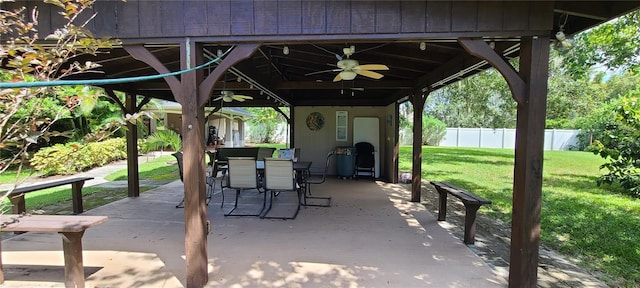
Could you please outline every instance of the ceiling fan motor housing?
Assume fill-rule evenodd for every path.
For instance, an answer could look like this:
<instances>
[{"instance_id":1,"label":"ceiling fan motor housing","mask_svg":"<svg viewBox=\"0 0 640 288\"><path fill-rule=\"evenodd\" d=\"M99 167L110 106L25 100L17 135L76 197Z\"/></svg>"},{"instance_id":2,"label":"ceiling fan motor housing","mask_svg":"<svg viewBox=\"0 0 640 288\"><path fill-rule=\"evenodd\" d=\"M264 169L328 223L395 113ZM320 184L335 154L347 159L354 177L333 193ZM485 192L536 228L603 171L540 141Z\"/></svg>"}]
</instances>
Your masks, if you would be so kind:
<instances>
[{"instance_id":1,"label":"ceiling fan motor housing","mask_svg":"<svg viewBox=\"0 0 640 288\"><path fill-rule=\"evenodd\" d=\"M357 60L351 59L344 59L339 61L338 61L337 65L340 69L349 70L353 69L354 68L359 65L359 62Z\"/></svg>"}]
</instances>

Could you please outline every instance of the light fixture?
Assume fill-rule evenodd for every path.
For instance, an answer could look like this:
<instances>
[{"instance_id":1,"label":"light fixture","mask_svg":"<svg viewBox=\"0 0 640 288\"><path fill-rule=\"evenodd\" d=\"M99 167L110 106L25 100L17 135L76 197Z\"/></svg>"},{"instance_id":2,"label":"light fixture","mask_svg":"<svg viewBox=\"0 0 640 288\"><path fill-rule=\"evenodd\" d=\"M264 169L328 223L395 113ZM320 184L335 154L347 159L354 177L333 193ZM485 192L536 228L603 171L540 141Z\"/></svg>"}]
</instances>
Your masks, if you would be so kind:
<instances>
[{"instance_id":1,"label":"light fixture","mask_svg":"<svg viewBox=\"0 0 640 288\"><path fill-rule=\"evenodd\" d=\"M242 80L242 78L241 77L237 77L237 82L241 82Z\"/></svg>"},{"instance_id":2,"label":"light fixture","mask_svg":"<svg viewBox=\"0 0 640 288\"><path fill-rule=\"evenodd\" d=\"M283 54L285 55L289 55L289 51L290 53L288 46L284 46L283 50Z\"/></svg>"},{"instance_id":3,"label":"light fixture","mask_svg":"<svg viewBox=\"0 0 640 288\"><path fill-rule=\"evenodd\" d=\"M567 22L569 15L567 14L563 14L560 18L561 20L563 15L565 20L561 22L563 23L559 23L559 29L557 33L556 32L555 37L557 41L555 45L556 49L561 51L569 49L573 44L573 40L569 38L567 38L567 36L564 32L564 28Z\"/></svg>"},{"instance_id":4,"label":"light fixture","mask_svg":"<svg viewBox=\"0 0 640 288\"><path fill-rule=\"evenodd\" d=\"M223 55L223 51L220 49L218 49L217 52L217 56L219 57Z\"/></svg>"},{"instance_id":5,"label":"light fixture","mask_svg":"<svg viewBox=\"0 0 640 288\"><path fill-rule=\"evenodd\" d=\"M357 75L357 73L353 71L347 70L348 71L344 71L340 72L340 77L344 80L354 80Z\"/></svg>"},{"instance_id":6,"label":"light fixture","mask_svg":"<svg viewBox=\"0 0 640 288\"><path fill-rule=\"evenodd\" d=\"M421 43L420 41L419 48L420 50L425 51L427 47L426 44L426 42L422 41Z\"/></svg>"},{"instance_id":7,"label":"light fixture","mask_svg":"<svg viewBox=\"0 0 640 288\"><path fill-rule=\"evenodd\" d=\"M494 41L490 41L492 42L488 42L490 43L488 44L491 49L495 49L495 42Z\"/></svg>"},{"instance_id":8,"label":"light fixture","mask_svg":"<svg viewBox=\"0 0 640 288\"><path fill-rule=\"evenodd\" d=\"M564 33L564 28L565 27L561 26L559 31L557 32L555 36L557 40L555 47L559 50L562 51L569 49L573 44L573 40L568 38L567 37Z\"/></svg>"}]
</instances>

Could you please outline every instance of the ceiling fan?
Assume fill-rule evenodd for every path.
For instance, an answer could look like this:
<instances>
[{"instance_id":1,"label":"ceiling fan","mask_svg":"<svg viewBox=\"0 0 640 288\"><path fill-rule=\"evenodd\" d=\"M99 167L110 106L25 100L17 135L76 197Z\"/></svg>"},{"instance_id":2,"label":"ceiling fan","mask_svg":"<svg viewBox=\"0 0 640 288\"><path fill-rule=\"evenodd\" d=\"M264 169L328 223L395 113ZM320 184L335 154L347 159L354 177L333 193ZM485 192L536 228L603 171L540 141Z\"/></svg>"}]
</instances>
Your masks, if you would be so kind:
<instances>
[{"instance_id":1,"label":"ceiling fan","mask_svg":"<svg viewBox=\"0 0 640 288\"><path fill-rule=\"evenodd\" d=\"M225 102L229 102L236 101L243 102L246 100L251 100L254 98L253 97L245 95L240 95L236 94L235 95L233 91L226 90L222 90L224 91L221 91L221 95L213 100L214 101L222 100Z\"/></svg>"},{"instance_id":2,"label":"ceiling fan","mask_svg":"<svg viewBox=\"0 0 640 288\"><path fill-rule=\"evenodd\" d=\"M346 58L336 55L338 59L337 65L338 69L327 70L306 74L309 75L326 72L339 72L332 81L335 82L345 80L353 80L358 75L359 75L375 79L381 79L384 75L373 71L389 70L388 66L381 64L368 64L360 65L358 61L349 57L355 53L355 46L351 46L349 47L343 48L343 53Z\"/></svg>"}]
</instances>

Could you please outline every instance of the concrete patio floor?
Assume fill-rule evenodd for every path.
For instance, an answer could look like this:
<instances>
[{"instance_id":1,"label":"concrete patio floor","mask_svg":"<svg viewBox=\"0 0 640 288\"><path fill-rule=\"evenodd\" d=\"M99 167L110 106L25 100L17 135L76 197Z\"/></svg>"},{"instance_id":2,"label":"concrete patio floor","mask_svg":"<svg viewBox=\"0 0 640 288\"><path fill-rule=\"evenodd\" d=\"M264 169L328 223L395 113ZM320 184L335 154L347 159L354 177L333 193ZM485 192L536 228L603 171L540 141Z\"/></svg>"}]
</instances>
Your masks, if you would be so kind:
<instances>
[{"instance_id":1,"label":"concrete patio floor","mask_svg":"<svg viewBox=\"0 0 640 288\"><path fill-rule=\"evenodd\" d=\"M503 287L507 283L457 238L438 225L436 220L421 204L408 202L410 192L401 186L381 182L329 179L323 185L313 185L314 195L333 197L331 207L303 207L295 220L260 219L256 217L224 217L223 213L231 209L234 192L225 189L225 207L220 209L221 195L218 190L208 208L208 218L213 226L208 238L209 280L207 287L497 287ZM174 207L182 197L182 183L178 181L144 192L139 198L128 198L85 212L85 215L109 215L107 222L87 230L83 239L86 287L181 287L185 284L186 273L184 251L184 212ZM61 237L53 233L35 233L31 232L12 237L2 242L2 255L5 272L5 287L63 287L64 273ZM273 215L285 215L291 213L294 205L284 204L293 202L293 196L283 193L276 198ZM241 199L241 209L256 210L263 197L255 192L246 192Z\"/></svg>"}]
</instances>

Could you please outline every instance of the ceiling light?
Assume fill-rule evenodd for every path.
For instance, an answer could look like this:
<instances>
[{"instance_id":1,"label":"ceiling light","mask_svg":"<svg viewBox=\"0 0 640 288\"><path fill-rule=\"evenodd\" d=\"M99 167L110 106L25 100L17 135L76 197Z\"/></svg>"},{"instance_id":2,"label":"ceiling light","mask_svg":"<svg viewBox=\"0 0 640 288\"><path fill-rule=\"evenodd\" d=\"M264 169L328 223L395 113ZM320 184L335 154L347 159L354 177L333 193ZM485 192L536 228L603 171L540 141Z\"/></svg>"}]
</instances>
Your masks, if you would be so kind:
<instances>
[{"instance_id":1,"label":"ceiling light","mask_svg":"<svg viewBox=\"0 0 640 288\"><path fill-rule=\"evenodd\" d=\"M490 43L488 44L491 49L495 49L495 42L494 41L490 41L492 42L488 42Z\"/></svg>"},{"instance_id":2,"label":"ceiling light","mask_svg":"<svg viewBox=\"0 0 640 288\"><path fill-rule=\"evenodd\" d=\"M425 51L427 47L426 44L426 42L422 41L424 42L420 42L419 47L420 50Z\"/></svg>"},{"instance_id":3,"label":"ceiling light","mask_svg":"<svg viewBox=\"0 0 640 288\"><path fill-rule=\"evenodd\" d=\"M218 49L217 52L217 56L219 57L223 55L223 51L220 49Z\"/></svg>"},{"instance_id":4,"label":"ceiling light","mask_svg":"<svg viewBox=\"0 0 640 288\"><path fill-rule=\"evenodd\" d=\"M289 55L289 51L290 53L288 46L284 46L283 50L283 54L285 55Z\"/></svg>"},{"instance_id":5,"label":"ceiling light","mask_svg":"<svg viewBox=\"0 0 640 288\"><path fill-rule=\"evenodd\" d=\"M561 26L559 31L556 33L555 38L557 39L556 46L555 44L556 49L561 50L561 51L569 49L573 44L573 40L568 38L567 39L566 33L565 35L563 31L565 27Z\"/></svg>"},{"instance_id":6,"label":"ceiling light","mask_svg":"<svg viewBox=\"0 0 640 288\"><path fill-rule=\"evenodd\" d=\"M340 77L344 80L354 80L357 75L357 73L353 71L347 70L348 71L344 71L340 72Z\"/></svg>"}]
</instances>

